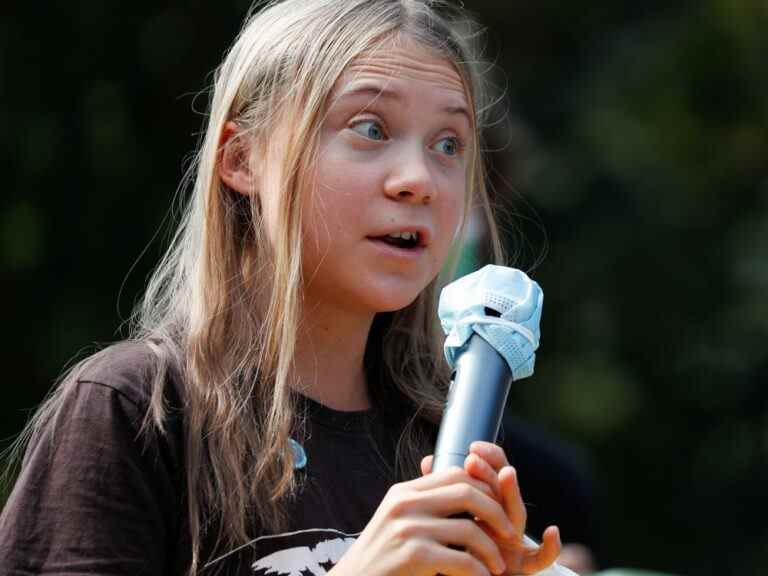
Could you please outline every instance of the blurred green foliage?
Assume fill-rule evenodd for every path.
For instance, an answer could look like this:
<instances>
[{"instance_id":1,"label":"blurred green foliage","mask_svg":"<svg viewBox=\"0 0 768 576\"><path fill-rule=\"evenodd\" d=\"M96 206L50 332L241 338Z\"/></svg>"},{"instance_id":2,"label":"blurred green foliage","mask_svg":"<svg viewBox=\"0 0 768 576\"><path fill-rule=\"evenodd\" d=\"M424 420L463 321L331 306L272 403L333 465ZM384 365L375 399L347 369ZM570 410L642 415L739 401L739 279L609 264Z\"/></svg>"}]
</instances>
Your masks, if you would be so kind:
<instances>
[{"instance_id":1,"label":"blurred green foliage","mask_svg":"<svg viewBox=\"0 0 768 576\"><path fill-rule=\"evenodd\" d=\"M522 416L583 447L596 473L602 563L697 575L763 574L768 540L765 489L768 479L768 176L768 4L763 0L729 0L561 3L507 3L477 0L465 2L488 27L496 83L505 88L510 114L490 132L492 175L500 203L508 208L508 246L545 289L546 303L536 377L515 386L511 407ZM0 206L0 264L6 303L2 348L8 372L0 433L4 439L16 433L61 370L91 342L114 341L161 250L168 230L162 227L190 151L194 148L207 98L200 95L247 10L248 2L124 3L83 0L75 3L15 4L0 21L0 156L6 176Z\"/></svg>"}]
</instances>

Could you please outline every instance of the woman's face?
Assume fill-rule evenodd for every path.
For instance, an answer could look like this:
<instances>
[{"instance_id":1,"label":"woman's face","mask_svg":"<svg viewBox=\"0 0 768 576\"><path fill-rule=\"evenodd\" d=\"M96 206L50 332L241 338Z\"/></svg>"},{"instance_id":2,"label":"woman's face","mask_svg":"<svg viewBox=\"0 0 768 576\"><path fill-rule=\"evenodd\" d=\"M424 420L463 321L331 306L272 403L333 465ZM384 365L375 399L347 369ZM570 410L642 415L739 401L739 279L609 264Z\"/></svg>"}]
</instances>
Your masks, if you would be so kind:
<instances>
[{"instance_id":1,"label":"woman's face","mask_svg":"<svg viewBox=\"0 0 768 576\"><path fill-rule=\"evenodd\" d=\"M330 305L357 312L370 313L395 310L408 306L439 273L463 218L472 135L471 110L461 79L449 62L416 42L405 42L396 48L379 51L352 64L336 83L321 130L316 168L310 190L303 190L303 268L306 303Z\"/></svg>"}]
</instances>

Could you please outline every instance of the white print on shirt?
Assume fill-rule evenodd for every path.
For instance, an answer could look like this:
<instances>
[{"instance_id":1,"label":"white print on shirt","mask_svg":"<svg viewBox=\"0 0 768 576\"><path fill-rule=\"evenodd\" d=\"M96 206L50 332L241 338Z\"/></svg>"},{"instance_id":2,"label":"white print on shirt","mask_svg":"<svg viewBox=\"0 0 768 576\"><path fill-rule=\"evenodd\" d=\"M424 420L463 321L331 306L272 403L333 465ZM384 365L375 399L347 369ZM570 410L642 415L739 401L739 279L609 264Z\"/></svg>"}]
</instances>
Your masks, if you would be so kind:
<instances>
[{"instance_id":1,"label":"white print on shirt","mask_svg":"<svg viewBox=\"0 0 768 576\"><path fill-rule=\"evenodd\" d=\"M355 541L359 533L349 534L333 529L310 529L293 532L259 537L245 545L234 550L207 564L206 568L210 567L232 554L245 553L246 548L251 550L253 560L251 567L253 576L322 576L327 574ZM577 576L574 572L556 563L538 573L533 576ZM525 535L526 543L531 545L536 543Z\"/></svg>"},{"instance_id":2,"label":"white print on shirt","mask_svg":"<svg viewBox=\"0 0 768 576\"><path fill-rule=\"evenodd\" d=\"M254 560L252 567L254 576L324 576L334 566L356 539L357 534L347 534L333 529L312 529L258 538L250 543Z\"/></svg>"}]
</instances>

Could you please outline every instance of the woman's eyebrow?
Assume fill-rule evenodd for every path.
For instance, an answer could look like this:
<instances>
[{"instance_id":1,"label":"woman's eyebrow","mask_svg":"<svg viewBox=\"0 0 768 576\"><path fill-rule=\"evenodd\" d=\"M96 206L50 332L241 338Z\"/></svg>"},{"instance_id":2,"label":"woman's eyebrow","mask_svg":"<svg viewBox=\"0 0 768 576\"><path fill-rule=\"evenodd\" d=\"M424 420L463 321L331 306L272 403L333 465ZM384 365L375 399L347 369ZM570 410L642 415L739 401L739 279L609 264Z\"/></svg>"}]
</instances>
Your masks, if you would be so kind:
<instances>
[{"instance_id":1,"label":"woman's eyebrow","mask_svg":"<svg viewBox=\"0 0 768 576\"><path fill-rule=\"evenodd\" d=\"M340 94L339 99L363 96L368 96L371 100L375 100L379 98L383 98L397 101L401 101L402 97L399 93L384 86L372 84L358 84L347 88Z\"/></svg>"},{"instance_id":2,"label":"woman's eyebrow","mask_svg":"<svg viewBox=\"0 0 768 576\"><path fill-rule=\"evenodd\" d=\"M443 111L451 115L464 115L465 119L470 126L472 125L471 116L468 110L465 106L446 106Z\"/></svg>"},{"instance_id":3,"label":"woman's eyebrow","mask_svg":"<svg viewBox=\"0 0 768 576\"><path fill-rule=\"evenodd\" d=\"M371 102L373 102L380 98L400 102L404 99L400 93L387 87L376 84L360 84L347 87L339 96L338 99L344 99L365 96L370 98ZM471 126L471 116L466 106L462 105L446 105L442 111L450 115L463 115Z\"/></svg>"}]
</instances>

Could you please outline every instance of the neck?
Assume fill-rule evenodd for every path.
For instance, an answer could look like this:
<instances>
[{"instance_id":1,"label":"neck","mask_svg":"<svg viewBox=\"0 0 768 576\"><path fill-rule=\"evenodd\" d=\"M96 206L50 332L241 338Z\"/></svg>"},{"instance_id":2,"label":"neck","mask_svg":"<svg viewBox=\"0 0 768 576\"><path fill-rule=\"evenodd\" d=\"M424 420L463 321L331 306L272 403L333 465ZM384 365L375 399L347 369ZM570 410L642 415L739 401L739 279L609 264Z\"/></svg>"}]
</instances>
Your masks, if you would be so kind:
<instances>
[{"instance_id":1,"label":"neck","mask_svg":"<svg viewBox=\"0 0 768 576\"><path fill-rule=\"evenodd\" d=\"M371 406L365 377L363 360L368 336L373 319L373 314L358 314L332 307L307 303L300 325L294 366L298 389L301 393L331 408L344 411L363 410Z\"/></svg>"}]
</instances>

